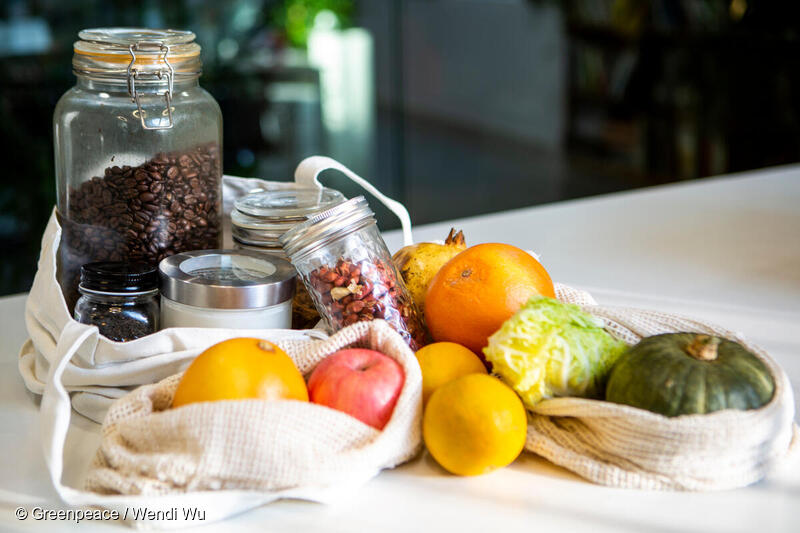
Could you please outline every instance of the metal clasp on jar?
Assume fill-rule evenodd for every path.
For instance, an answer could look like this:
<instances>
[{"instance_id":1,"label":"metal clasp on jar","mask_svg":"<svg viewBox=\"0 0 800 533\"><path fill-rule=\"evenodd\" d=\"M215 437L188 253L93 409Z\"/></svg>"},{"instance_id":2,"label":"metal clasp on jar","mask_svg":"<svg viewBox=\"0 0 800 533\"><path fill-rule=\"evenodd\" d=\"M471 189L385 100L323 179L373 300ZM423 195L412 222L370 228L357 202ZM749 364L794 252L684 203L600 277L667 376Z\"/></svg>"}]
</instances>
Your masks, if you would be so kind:
<instances>
[{"instance_id":1,"label":"metal clasp on jar","mask_svg":"<svg viewBox=\"0 0 800 533\"><path fill-rule=\"evenodd\" d=\"M170 50L169 46L157 41L140 41L129 46L129 50L131 55L131 61L128 66L127 71L127 77L129 93L133 102L137 105L138 118L140 119L143 129L150 130L171 129L174 124L171 105L172 99L174 70L168 59L168 55ZM157 77L160 81L165 76L168 83L168 88L163 94L166 104L166 113L169 119L167 125L149 126L146 124L144 111L141 106L139 94L136 89L135 82L139 77L140 73L134 66L136 59L135 51L141 48L158 48L159 52L163 52L163 60L167 70L159 70L153 73L147 75Z\"/></svg>"}]
</instances>

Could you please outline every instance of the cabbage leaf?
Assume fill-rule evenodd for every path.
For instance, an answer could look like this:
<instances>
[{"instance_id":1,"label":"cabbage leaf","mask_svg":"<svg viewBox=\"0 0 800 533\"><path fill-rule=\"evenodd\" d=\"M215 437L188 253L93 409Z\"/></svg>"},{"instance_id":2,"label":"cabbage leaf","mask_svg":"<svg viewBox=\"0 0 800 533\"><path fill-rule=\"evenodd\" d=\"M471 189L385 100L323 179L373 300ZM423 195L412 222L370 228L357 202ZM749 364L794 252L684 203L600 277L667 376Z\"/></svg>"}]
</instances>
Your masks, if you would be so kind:
<instances>
[{"instance_id":1,"label":"cabbage leaf","mask_svg":"<svg viewBox=\"0 0 800 533\"><path fill-rule=\"evenodd\" d=\"M578 306L563 303L551 298L537 296L531 299L496 332L489 338L488 345L483 351L486 358L493 366L493 372L515 390L527 407L531 408L544 399L566 396L601 397L606 378L611 368L618 358L628 347L625 343L614 338L603 329L603 320L583 312Z\"/></svg>"}]
</instances>

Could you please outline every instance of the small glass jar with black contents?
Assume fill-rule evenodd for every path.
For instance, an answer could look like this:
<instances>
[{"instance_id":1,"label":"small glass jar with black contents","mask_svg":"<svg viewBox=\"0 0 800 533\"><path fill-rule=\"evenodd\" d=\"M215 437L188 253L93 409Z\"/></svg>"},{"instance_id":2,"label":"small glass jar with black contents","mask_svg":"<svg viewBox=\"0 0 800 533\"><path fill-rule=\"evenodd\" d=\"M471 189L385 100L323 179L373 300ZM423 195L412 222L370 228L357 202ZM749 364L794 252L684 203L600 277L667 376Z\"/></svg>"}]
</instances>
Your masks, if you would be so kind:
<instances>
[{"instance_id":1,"label":"small glass jar with black contents","mask_svg":"<svg viewBox=\"0 0 800 533\"><path fill-rule=\"evenodd\" d=\"M94 262L81 266L81 281L78 289L81 295L74 309L74 317L78 322L98 326L100 334L113 341L122 342L140 338L159 330L158 279L156 269L145 263L103 262Z\"/></svg>"}]
</instances>

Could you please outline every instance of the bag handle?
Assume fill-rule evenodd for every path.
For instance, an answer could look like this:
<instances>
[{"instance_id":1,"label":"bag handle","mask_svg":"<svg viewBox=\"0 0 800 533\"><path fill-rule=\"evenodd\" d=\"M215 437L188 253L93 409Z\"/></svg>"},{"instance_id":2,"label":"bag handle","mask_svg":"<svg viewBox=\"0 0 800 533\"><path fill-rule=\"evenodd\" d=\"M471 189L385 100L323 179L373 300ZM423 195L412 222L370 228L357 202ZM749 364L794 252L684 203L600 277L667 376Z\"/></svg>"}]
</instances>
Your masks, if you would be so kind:
<instances>
[{"instance_id":1,"label":"bag handle","mask_svg":"<svg viewBox=\"0 0 800 533\"><path fill-rule=\"evenodd\" d=\"M348 168L332 158L324 156L311 156L300 162L295 172L295 182L299 185L306 187L321 188L322 186L319 180L319 174L325 170L334 169L341 172L351 180L373 195L397 216L402 225L404 247L413 244L410 215L403 204L384 195L374 186L365 179L361 177Z\"/></svg>"},{"instance_id":2,"label":"bag handle","mask_svg":"<svg viewBox=\"0 0 800 533\"><path fill-rule=\"evenodd\" d=\"M85 493L62 484L64 448L72 411L70 397L62 382L62 376L67 366L79 348L91 337L99 332L98 328L74 321L70 321L65 324L56 346L57 359L51 363L42 397L40 411L40 429L45 460L54 488L62 499L69 504L77 505L89 503L92 499L87 499Z\"/></svg>"},{"instance_id":3,"label":"bag handle","mask_svg":"<svg viewBox=\"0 0 800 533\"><path fill-rule=\"evenodd\" d=\"M124 521L143 524L145 528L173 528L196 524L193 520L179 517L167 525L153 518L129 516L125 511L131 507L145 507L154 511L168 511L176 507L189 507L206 509L204 519L209 523L236 515L283 497L292 497L292 490L288 489L282 494L275 494L238 490L211 491L153 496L131 495L103 495L70 487L62 483L65 444L72 414L71 398L62 382L63 374L75 354L87 341L99 335L98 326L91 326L74 321L70 321L65 324L56 346L57 356L48 370L48 378L42 396L39 419L44 457L53 487L64 502L74 506L101 506L118 511ZM321 502L325 497L325 490L321 490L319 496Z\"/></svg>"}]
</instances>

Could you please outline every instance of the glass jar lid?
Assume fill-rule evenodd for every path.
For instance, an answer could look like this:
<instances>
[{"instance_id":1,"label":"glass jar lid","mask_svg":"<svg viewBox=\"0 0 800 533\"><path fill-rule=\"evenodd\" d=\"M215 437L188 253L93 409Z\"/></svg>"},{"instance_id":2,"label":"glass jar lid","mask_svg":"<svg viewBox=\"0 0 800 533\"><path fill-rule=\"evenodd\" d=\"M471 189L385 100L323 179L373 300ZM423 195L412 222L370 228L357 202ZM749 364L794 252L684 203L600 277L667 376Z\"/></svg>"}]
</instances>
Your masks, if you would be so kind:
<instances>
[{"instance_id":1,"label":"glass jar lid","mask_svg":"<svg viewBox=\"0 0 800 533\"><path fill-rule=\"evenodd\" d=\"M312 214L328 209L346 200L342 193L334 189L324 188L296 188L288 189L267 191L257 189L235 202L235 207L238 212L262 221L304 221Z\"/></svg>"},{"instance_id":2,"label":"glass jar lid","mask_svg":"<svg viewBox=\"0 0 800 533\"><path fill-rule=\"evenodd\" d=\"M306 220L312 215L346 201L344 195L337 190L325 188L298 188L269 191L258 189L235 202L235 208L231 214L232 228L232 235L235 241L245 244L274 248L280 248L279 237L298 223Z\"/></svg>"},{"instance_id":3,"label":"glass jar lid","mask_svg":"<svg viewBox=\"0 0 800 533\"><path fill-rule=\"evenodd\" d=\"M363 196L358 196L323 212L313 215L306 221L296 225L280 237L279 241L287 255L293 260L297 257L308 254L321 248L341 237L375 223L374 214Z\"/></svg>"},{"instance_id":4,"label":"glass jar lid","mask_svg":"<svg viewBox=\"0 0 800 533\"><path fill-rule=\"evenodd\" d=\"M99 293L113 295L137 295L156 291L158 287L158 276L155 268L145 263L109 262L93 262L83 265L81 269L79 289L84 292Z\"/></svg>"},{"instance_id":5,"label":"glass jar lid","mask_svg":"<svg viewBox=\"0 0 800 533\"><path fill-rule=\"evenodd\" d=\"M296 272L289 261L246 250L200 250L173 255L162 260L159 267L163 296L171 300L188 305L205 308L230 309L250 309L268 307L291 300L294 296Z\"/></svg>"},{"instance_id":6,"label":"glass jar lid","mask_svg":"<svg viewBox=\"0 0 800 533\"><path fill-rule=\"evenodd\" d=\"M232 226L231 231L234 241L246 244L280 249L279 238L293 226L290 224L267 224L256 221L249 220L233 211L231 216L232 222Z\"/></svg>"},{"instance_id":7,"label":"glass jar lid","mask_svg":"<svg viewBox=\"0 0 800 533\"><path fill-rule=\"evenodd\" d=\"M83 30L78 34L82 40L74 43L73 70L76 75L113 84L126 84L128 93L137 108L135 114L139 119L144 130L169 130L174 126L173 111L173 86L176 79L184 80L199 77L201 71L200 46L194 43L195 35L188 31L135 28L99 28ZM164 112L148 121L141 102L143 94L155 94L164 98Z\"/></svg>"},{"instance_id":8,"label":"glass jar lid","mask_svg":"<svg viewBox=\"0 0 800 533\"><path fill-rule=\"evenodd\" d=\"M74 43L73 69L79 74L85 74L108 78L120 78L125 81L131 69L138 70L140 76L151 72L156 75L166 67L170 67L174 76L199 76L201 67L200 58L201 47L195 41L195 33L188 31L164 29L129 28L95 28L81 30L78 34L81 40ZM162 74L161 80L166 81Z\"/></svg>"}]
</instances>

